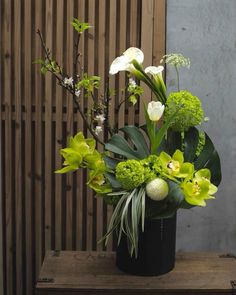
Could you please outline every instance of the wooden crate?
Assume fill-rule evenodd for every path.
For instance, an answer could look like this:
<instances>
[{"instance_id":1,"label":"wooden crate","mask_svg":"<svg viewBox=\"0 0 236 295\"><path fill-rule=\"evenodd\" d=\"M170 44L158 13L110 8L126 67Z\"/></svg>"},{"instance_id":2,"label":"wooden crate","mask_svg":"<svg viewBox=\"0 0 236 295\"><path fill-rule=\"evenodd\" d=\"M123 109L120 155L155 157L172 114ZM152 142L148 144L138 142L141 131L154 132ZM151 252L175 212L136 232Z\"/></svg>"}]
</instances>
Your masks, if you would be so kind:
<instances>
[{"instance_id":1,"label":"wooden crate","mask_svg":"<svg viewBox=\"0 0 236 295\"><path fill-rule=\"evenodd\" d=\"M202 293L207 294L236 294L236 289L233 287L236 282L236 260L234 256L226 255L218 253L177 253L176 260L176 266L173 271L165 275L157 277L140 277L125 274L116 268L115 263L115 253L111 252L65 251L60 252L48 252L44 261L36 288L36 295L77 295L114 294L118 295L133 294L145 295L152 294L163 294L167 295L174 294L189 294L189 295Z\"/></svg>"}]
</instances>

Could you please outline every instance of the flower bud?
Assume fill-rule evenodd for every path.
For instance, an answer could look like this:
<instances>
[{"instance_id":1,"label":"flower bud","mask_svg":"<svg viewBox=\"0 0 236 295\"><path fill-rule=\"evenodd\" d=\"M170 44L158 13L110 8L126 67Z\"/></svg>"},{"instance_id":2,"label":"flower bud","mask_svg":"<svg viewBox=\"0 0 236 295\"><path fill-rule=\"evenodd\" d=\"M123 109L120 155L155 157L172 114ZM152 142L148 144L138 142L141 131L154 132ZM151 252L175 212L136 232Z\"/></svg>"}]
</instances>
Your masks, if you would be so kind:
<instances>
[{"instance_id":1,"label":"flower bud","mask_svg":"<svg viewBox=\"0 0 236 295\"><path fill-rule=\"evenodd\" d=\"M167 182L160 178L155 178L146 185L146 192L148 197L155 201L159 201L162 200L167 197L169 190Z\"/></svg>"}]
</instances>

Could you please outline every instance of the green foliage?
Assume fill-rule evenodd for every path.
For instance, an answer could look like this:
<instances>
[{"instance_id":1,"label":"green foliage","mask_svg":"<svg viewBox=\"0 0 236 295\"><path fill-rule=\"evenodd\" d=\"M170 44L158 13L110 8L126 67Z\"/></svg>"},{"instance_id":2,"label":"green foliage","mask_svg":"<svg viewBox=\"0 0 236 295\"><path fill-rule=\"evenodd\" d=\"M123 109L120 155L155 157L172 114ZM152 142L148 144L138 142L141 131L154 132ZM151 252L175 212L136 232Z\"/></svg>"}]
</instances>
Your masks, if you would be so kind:
<instances>
[{"instance_id":1,"label":"green foliage","mask_svg":"<svg viewBox=\"0 0 236 295\"><path fill-rule=\"evenodd\" d=\"M177 108L181 106L180 110L174 118L171 127L175 131L187 131L189 128L200 124L203 118L203 111L202 107L201 102L197 97L192 95L189 91L183 90L182 91L170 93L169 97L167 99L165 111L164 116L164 120L167 121L171 119L175 113Z\"/></svg>"},{"instance_id":2,"label":"green foliage","mask_svg":"<svg viewBox=\"0 0 236 295\"><path fill-rule=\"evenodd\" d=\"M144 137L140 129L134 126L125 126L125 127L121 129L125 134L129 138L130 138L134 146L131 146L125 138L118 134L113 135L110 140L106 143L105 148L107 150L116 154L124 157L128 159L142 159L148 156L149 153L147 145Z\"/></svg>"},{"instance_id":3,"label":"green foliage","mask_svg":"<svg viewBox=\"0 0 236 295\"><path fill-rule=\"evenodd\" d=\"M80 34L84 33L83 32L91 27L89 24L90 23L81 22L76 18L75 17L71 23L75 30Z\"/></svg>"},{"instance_id":4,"label":"green foliage","mask_svg":"<svg viewBox=\"0 0 236 295\"><path fill-rule=\"evenodd\" d=\"M79 89L83 88L84 89L89 92L93 92L94 88L98 89L100 85L100 77L96 76L89 76L87 75L89 74L85 73L80 81L76 84L76 88Z\"/></svg>"},{"instance_id":5,"label":"green foliage","mask_svg":"<svg viewBox=\"0 0 236 295\"><path fill-rule=\"evenodd\" d=\"M51 71L56 74L60 74L62 72L61 68L57 63L56 61L49 61L48 59L42 60L43 59L38 59L33 62L35 64L40 64L41 66L41 72L44 76L48 71Z\"/></svg>"},{"instance_id":6,"label":"green foliage","mask_svg":"<svg viewBox=\"0 0 236 295\"><path fill-rule=\"evenodd\" d=\"M143 88L135 83L135 81L130 79L130 80L127 90L129 94L129 100L134 106L137 102L138 97L140 97L143 92Z\"/></svg>"}]
</instances>

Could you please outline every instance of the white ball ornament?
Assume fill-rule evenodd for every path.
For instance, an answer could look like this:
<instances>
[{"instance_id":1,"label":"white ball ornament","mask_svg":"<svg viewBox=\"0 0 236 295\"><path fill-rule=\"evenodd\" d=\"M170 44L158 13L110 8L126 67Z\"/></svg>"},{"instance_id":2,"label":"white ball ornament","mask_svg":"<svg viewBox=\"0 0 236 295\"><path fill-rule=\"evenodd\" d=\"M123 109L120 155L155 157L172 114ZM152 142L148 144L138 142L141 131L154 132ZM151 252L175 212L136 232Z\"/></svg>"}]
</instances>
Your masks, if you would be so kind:
<instances>
[{"instance_id":1,"label":"white ball ornament","mask_svg":"<svg viewBox=\"0 0 236 295\"><path fill-rule=\"evenodd\" d=\"M146 193L148 197L155 201L160 201L166 198L168 194L169 190L167 182L160 178L155 178L146 185Z\"/></svg>"}]
</instances>

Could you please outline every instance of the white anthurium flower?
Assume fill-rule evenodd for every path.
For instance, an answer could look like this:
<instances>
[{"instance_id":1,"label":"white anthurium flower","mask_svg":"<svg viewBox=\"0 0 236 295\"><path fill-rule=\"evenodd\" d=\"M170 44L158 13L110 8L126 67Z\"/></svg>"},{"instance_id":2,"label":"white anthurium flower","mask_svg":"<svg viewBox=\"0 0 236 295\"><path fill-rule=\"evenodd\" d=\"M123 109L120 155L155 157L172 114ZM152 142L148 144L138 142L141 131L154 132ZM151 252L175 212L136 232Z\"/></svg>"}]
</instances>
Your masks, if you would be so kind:
<instances>
[{"instance_id":1,"label":"white anthurium flower","mask_svg":"<svg viewBox=\"0 0 236 295\"><path fill-rule=\"evenodd\" d=\"M115 59L112 63L110 67L109 73L112 75L113 75L119 72L120 71L127 71L132 73L135 69L133 65L132 66L132 61L135 60L140 64L142 63L144 59L144 55L142 51L138 48L134 47L130 47L120 56Z\"/></svg>"},{"instance_id":2,"label":"white anthurium flower","mask_svg":"<svg viewBox=\"0 0 236 295\"><path fill-rule=\"evenodd\" d=\"M164 67L162 66L157 66L159 67L154 66L150 66L146 68L145 69L145 73L149 73L154 76L162 73L164 69Z\"/></svg>"},{"instance_id":3,"label":"white anthurium flower","mask_svg":"<svg viewBox=\"0 0 236 295\"><path fill-rule=\"evenodd\" d=\"M161 102L157 101L152 101L148 103L147 113L148 113L150 120L155 122L158 121L159 121L163 114L165 107Z\"/></svg>"},{"instance_id":4,"label":"white anthurium flower","mask_svg":"<svg viewBox=\"0 0 236 295\"><path fill-rule=\"evenodd\" d=\"M159 201L164 199L167 197L169 190L169 189L168 185L166 181L160 178L155 178L146 185L146 192L148 197L155 201Z\"/></svg>"}]
</instances>

